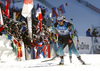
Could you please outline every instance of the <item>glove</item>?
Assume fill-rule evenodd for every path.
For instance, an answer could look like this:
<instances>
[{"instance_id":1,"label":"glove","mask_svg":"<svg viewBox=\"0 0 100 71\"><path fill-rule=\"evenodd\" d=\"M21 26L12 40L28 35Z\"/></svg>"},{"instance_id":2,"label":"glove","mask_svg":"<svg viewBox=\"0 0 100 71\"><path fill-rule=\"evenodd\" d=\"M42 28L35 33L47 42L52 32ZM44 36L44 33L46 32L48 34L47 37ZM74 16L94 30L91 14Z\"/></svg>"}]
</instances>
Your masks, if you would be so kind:
<instances>
[{"instance_id":1,"label":"glove","mask_svg":"<svg viewBox=\"0 0 100 71\"><path fill-rule=\"evenodd\" d=\"M74 39L74 34L70 35L72 36L72 39Z\"/></svg>"}]
</instances>

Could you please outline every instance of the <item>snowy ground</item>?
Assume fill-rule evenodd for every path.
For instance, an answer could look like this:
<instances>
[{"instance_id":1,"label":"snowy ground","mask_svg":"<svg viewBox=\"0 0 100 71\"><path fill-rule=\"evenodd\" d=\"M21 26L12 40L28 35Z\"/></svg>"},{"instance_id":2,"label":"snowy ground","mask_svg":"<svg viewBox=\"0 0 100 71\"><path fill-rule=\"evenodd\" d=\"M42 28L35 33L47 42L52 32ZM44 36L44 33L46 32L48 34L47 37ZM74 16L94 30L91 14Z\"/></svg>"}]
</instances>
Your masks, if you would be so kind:
<instances>
[{"instance_id":1,"label":"snowy ground","mask_svg":"<svg viewBox=\"0 0 100 71\"><path fill-rule=\"evenodd\" d=\"M58 64L60 60L61 59L57 58L53 61L43 62L40 61L45 60L48 58L42 59L38 59L23 61L15 61L9 62L11 61L6 62L4 61L0 61L0 71L99 71L100 67L100 55L98 54L81 54L82 59L86 62L87 65L81 65L81 64L77 59L75 55L73 53L73 60L72 58L73 62L74 63L70 63L69 60L68 53L67 56L64 57L64 59L65 65L63 65L59 66Z\"/></svg>"}]
</instances>

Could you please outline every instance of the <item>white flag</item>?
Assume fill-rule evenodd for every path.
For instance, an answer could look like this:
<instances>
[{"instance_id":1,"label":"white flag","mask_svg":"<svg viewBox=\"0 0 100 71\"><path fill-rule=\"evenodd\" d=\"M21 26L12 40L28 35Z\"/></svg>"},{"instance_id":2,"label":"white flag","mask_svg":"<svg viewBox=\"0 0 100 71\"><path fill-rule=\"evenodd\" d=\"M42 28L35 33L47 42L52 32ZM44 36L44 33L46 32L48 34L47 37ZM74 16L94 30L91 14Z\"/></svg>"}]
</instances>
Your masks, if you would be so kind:
<instances>
[{"instance_id":1,"label":"white flag","mask_svg":"<svg viewBox=\"0 0 100 71\"><path fill-rule=\"evenodd\" d=\"M31 11L33 7L33 0L24 0L23 8L22 11L22 15L26 18L29 14Z\"/></svg>"},{"instance_id":2,"label":"white flag","mask_svg":"<svg viewBox=\"0 0 100 71\"><path fill-rule=\"evenodd\" d=\"M4 25L3 21L3 17L1 7L0 8L0 25Z\"/></svg>"}]
</instances>

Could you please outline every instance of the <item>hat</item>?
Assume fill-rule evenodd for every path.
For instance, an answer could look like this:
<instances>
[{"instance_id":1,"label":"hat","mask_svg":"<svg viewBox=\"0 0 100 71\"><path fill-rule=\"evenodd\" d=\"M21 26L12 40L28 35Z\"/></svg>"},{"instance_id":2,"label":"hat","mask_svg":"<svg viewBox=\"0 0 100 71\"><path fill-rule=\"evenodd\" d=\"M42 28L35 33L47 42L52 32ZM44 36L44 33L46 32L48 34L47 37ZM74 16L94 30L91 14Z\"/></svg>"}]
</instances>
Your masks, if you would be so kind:
<instances>
[{"instance_id":1,"label":"hat","mask_svg":"<svg viewBox=\"0 0 100 71\"><path fill-rule=\"evenodd\" d=\"M63 15L62 17L61 15L57 17L57 20L63 20Z\"/></svg>"}]
</instances>

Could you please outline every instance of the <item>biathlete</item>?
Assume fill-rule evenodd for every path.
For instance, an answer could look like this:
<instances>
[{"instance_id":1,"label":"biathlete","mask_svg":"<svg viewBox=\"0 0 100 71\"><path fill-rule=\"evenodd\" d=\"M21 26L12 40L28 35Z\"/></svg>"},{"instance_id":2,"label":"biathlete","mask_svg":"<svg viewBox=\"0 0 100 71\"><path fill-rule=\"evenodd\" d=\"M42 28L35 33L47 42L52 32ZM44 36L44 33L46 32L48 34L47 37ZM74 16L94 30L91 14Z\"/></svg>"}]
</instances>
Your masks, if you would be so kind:
<instances>
[{"instance_id":1,"label":"biathlete","mask_svg":"<svg viewBox=\"0 0 100 71\"><path fill-rule=\"evenodd\" d=\"M59 56L60 56L61 60L59 64L59 65L63 65L64 63L64 59L63 50L66 46L67 44L70 49L71 47L71 51L72 49L73 51L77 57L79 61L81 61L82 64L86 64L85 63L81 58L81 57L75 48L75 46L71 36L72 31L71 26L73 25L69 22L63 22L63 16L58 16L57 18L57 22L58 23L54 24L56 32L56 33L58 36L58 44L59 48L56 55ZM62 49L61 50L61 48L62 48ZM54 58L55 58L55 57L54 56Z\"/></svg>"}]
</instances>

